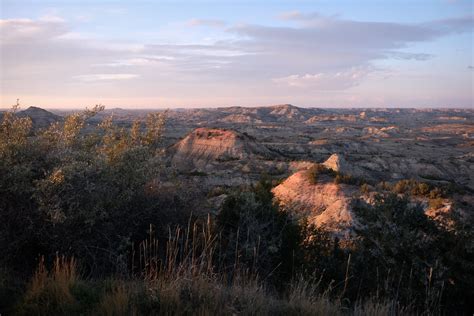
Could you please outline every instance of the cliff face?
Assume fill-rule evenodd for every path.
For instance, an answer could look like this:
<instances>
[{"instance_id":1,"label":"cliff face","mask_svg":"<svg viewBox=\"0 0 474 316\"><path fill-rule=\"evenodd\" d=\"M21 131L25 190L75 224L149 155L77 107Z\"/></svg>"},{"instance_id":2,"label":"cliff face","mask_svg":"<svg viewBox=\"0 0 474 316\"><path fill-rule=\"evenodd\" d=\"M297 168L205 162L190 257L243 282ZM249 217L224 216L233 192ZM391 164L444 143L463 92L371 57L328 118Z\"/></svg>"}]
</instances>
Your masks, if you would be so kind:
<instances>
[{"instance_id":1,"label":"cliff face","mask_svg":"<svg viewBox=\"0 0 474 316\"><path fill-rule=\"evenodd\" d=\"M326 179L323 176L319 182L313 185L309 180L307 170L303 170L297 172L288 178L282 183L273 189L274 196L279 202L282 207L292 213L298 220L307 217L310 223L318 226L322 226L336 233L347 233L351 226L356 224L351 208L351 195L357 190L354 186L335 184L330 178Z\"/></svg>"},{"instance_id":2,"label":"cliff face","mask_svg":"<svg viewBox=\"0 0 474 316\"><path fill-rule=\"evenodd\" d=\"M274 156L274 153L264 146L256 142L249 136L232 130L205 128L198 128L189 134L182 140L171 147L173 165L179 168L194 167L202 168L213 162L223 162L241 160L247 160L257 158L270 158Z\"/></svg>"}]
</instances>

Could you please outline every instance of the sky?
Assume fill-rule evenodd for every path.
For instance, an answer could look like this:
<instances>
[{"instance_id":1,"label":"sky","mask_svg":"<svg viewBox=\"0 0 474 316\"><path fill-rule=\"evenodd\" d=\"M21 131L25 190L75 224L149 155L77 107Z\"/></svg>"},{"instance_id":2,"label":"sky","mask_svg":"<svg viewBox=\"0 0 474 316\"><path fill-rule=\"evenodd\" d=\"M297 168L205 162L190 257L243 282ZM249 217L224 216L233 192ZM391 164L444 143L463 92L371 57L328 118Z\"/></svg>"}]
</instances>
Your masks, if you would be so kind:
<instances>
[{"instance_id":1,"label":"sky","mask_svg":"<svg viewBox=\"0 0 474 316\"><path fill-rule=\"evenodd\" d=\"M47 108L82 108L101 103L107 107L147 108L241 106L262 106L287 103L307 107L453 107L474 108L474 0L366 0L222 1L80 0L0 0L0 108L9 108L19 98L23 106L39 106Z\"/></svg>"}]
</instances>

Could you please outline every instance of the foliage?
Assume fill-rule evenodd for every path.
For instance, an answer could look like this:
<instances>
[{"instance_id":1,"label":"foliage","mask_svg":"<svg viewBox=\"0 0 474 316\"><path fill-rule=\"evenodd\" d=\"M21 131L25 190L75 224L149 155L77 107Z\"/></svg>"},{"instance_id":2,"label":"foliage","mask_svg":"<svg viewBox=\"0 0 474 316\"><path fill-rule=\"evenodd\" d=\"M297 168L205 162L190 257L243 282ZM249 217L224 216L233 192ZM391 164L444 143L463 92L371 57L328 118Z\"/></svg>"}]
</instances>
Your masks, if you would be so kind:
<instances>
[{"instance_id":1,"label":"foliage","mask_svg":"<svg viewBox=\"0 0 474 316\"><path fill-rule=\"evenodd\" d=\"M336 184L345 183L343 184L355 185L360 186L366 184L365 180L362 179L348 174L342 174L338 172L335 177L334 181Z\"/></svg>"},{"instance_id":2,"label":"foliage","mask_svg":"<svg viewBox=\"0 0 474 316\"><path fill-rule=\"evenodd\" d=\"M168 222L186 217L170 212L179 201L171 197L162 197L151 189L160 169L159 148L164 119L163 114L150 114L143 129L140 122L135 122L131 130L120 128L113 124L112 118L107 118L98 126L90 126L88 120L104 108L96 105L93 109L67 116L64 121L53 124L48 128L33 135L31 120L17 117L14 112L5 112L0 128L0 218L5 219L0 222L0 243L3 253L0 263L21 270L29 270L39 253L49 256L57 252L78 257L87 268L95 273L102 273L126 267L130 244L142 239L150 223L165 230Z\"/></svg>"},{"instance_id":3,"label":"foliage","mask_svg":"<svg viewBox=\"0 0 474 316\"><path fill-rule=\"evenodd\" d=\"M320 175L324 175L335 176L336 172L331 169L328 168L322 164L316 163L311 166L311 167L308 171L308 180L309 180L311 184L316 184L318 180L318 176Z\"/></svg>"},{"instance_id":4,"label":"foliage","mask_svg":"<svg viewBox=\"0 0 474 316\"><path fill-rule=\"evenodd\" d=\"M288 213L280 212L271 192L271 181L262 180L249 191L239 192L226 198L222 208L216 219L216 228L219 233L221 240L220 260L225 266L237 262L266 278L277 280L290 280L295 255L299 242L299 227L289 215Z\"/></svg>"},{"instance_id":5,"label":"foliage","mask_svg":"<svg viewBox=\"0 0 474 316\"><path fill-rule=\"evenodd\" d=\"M361 193L366 194L368 194L370 192L370 188L368 184L365 183L361 185L360 188Z\"/></svg>"},{"instance_id":6,"label":"foliage","mask_svg":"<svg viewBox=\"0 0 474 316\"><path fill-rule=\"evenodd\" d=\"M335 183L338 184L360 185L366 184L366 181L362 179L348 174L344 174L338 171L335 171L323 165L324 164L315 163L307 172L308 179L312 185L316 184L320 175L327 175L333 178Z\"/></svg>"},{"instance_id":7,"label":"foliage","mask_svg":"<svg viewBox=\"0 0 474 316\"><path fill-rule=\"evenodd\" d=\"M340 248L340 240L323 227L317 227L304 221L301 224L301 237L302 241L299 249L298 266L299 272L309 278L317 279L319 286L330 294L340 294L340 285L339 281L344 279L345 267L348 258L349 252Z\"/></svg>"},{"instance_id":8,"label":"foliage","mask_svg":"<svg viewBox=\"0 0 474 316\"><path fill-rule=\"evenodd\" d=\"M405 179L399 181L395 183L391 189L394 193L401 194L408 194L414 196L421 196L426 197L432 199L441 198L445 198L450 196L455 193L463 193L463 189L451 183L447 184L441 184L437 186L432 185L425 182L421 182L413 179Z\"/></svg>"},{"instance_id":9,"label":"foliage","mask_svg":"<svg viewBox=\"0 0 474 316\"><path fill-rule=\"evenodd\" d=\"M400 301L403 305L410 304L431 312L439 311L443 304L451 304L449 309L453 310L470 304L465 291L453 301L445 298L462 289L472 292L469 286L449 286L455 283L464 283L461 276L453 276L462 271L472 275L472 265L465 264L472 256L472 245L465 239L467 235L472 235L472 229L458 226L456 235L447 231L426 216L421 206L411 204L407 198L400 198L393 194L384 196L378 195L373 206L360 202L354 204L354 211L363 223L356 231L359 238L353 253L352 283L360 286L357 290L370 295L393 297ZM453 248L449 244L459 244L455 251L458 258L454 260ZM453 265L454 261L464 262L464 267Z\"/></svg>"}]
</instances>

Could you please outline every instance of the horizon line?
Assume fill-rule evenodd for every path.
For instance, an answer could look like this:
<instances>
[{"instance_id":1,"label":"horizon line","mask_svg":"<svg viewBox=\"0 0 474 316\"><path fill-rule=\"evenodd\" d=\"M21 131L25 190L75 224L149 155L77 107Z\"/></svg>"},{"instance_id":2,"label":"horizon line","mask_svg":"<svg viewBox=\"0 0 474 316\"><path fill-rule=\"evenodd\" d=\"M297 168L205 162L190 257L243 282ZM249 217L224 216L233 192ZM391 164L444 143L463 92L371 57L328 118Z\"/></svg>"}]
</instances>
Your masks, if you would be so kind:
<instances>
[{"instance_id":1,"label":"horizon line","mask_svg":"<svg viewBox=\"0 0 474 316\"><path fill-rule=\"evenodd\" d=\"M116 109L133 111L156 110L185 110L208 109L242 108L266 108L286 105L303 109L335 109L339 110L344 109L350 110L351 109L416 109L432 110L434 109L453 110L474 110L474 106L419 106L351 106L300 106L289 103L283 103L266 105L248 106L233 105L215 106L194 106L186 107L172 106L168 107L164 106L156 106L131 108L127 106L109 106L98 103L96 104L105 106L105 110L111 110ZM40 108L46 110L66 110L64 111L82 110L93 107L95 104L92 106L76 107L53 107L33 105L25 106L24 107L20 105L19 110L21 111L33 107ZM0 111L9 111L14 105L7 107L0 107Z\"/></svg>"}]
</instances>

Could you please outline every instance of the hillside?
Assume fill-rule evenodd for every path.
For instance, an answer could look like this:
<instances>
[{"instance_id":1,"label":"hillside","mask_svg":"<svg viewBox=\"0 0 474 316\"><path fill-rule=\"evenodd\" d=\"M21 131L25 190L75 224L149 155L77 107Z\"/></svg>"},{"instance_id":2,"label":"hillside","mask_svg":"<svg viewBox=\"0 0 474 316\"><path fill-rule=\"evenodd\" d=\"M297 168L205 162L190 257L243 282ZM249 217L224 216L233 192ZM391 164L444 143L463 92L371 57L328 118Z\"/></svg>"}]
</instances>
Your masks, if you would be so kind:
<instances>
[{"instance_id":1,"label":"hillside","mask_svg":"<svg viewBox=\"0 0 474 316\"><path fill-rule=\"evenodd\" d=\"M193 167L204 168L205 166L214 162L223 162L243 160L271 158L277 156L264 146L256 142L253 138L248 135L232 130L208 128L197 128L180 141L171 147L169 151L172 155L172 162L176 167L185 169L189 167Z\"/></svg>"},{"instance_id":2,"label":"hillside","mask_svg":"<svg viewBox=\"0 0 474 316\"><path fill-rule=\"evenodd\" d=\"M30 117L32 121L34 129L42 128L46 128L53 123L57 122L62 120L62 116L57 115L38 107L32 106L24 110L19 112L18 115L20 117Z\"/></svg>"}]
</instances>

